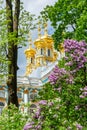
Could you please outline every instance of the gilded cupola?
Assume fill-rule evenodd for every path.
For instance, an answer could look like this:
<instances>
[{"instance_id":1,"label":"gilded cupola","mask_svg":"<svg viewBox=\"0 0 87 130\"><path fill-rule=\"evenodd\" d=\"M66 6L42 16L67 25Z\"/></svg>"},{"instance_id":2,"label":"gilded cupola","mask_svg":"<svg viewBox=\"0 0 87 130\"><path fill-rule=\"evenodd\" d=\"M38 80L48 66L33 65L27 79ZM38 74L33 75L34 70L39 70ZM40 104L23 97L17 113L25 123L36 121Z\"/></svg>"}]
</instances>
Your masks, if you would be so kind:
<instances>
[{"instance_id":1,"label":"gilded cupola","mask_svg":"<svg viewBox=\"0 0 87 130\"><path fill-rule=\"evenodd\" d=\"M46 21L44 24L44 35L41 35L41 23L39 20L38 25L38 37L34 42L34 49L32 46L32 41L29 33L29 47L26 51L25 49L25 53L27 61L26 72L26 76L27 76L33 72L31 71L35 72L33 71L39 67L43 67L46 66L51 63L55 62L57 60L58 54L56 50L55 52L54 46L54 42L51 36L48 35L47 26L48 26Z\"/></svg>"},{"instance_id":2,"label":"gilded cupola","mask_svg":"<svg viewBox=\"0 0 87 130\"><path fill-rule=\"evenodd\" d=\"M41 35L41 26L40 28L41 24L39 20L38 25L38 37L34 42L34 43L36 50L37 53L35 59L36 57L36 67L37 67L41 66L46 65L45 56L45 52L46 54L45 50L46 51L44 42Z\"/></svg>"},{"instance_id":3,"label":"gilded cupola","mask_svg":"<svg viewBox=\"0 0 87 130\"><path fill-rule=\"evenodd\" d=\"M53 57L54 53L53 55L54 42L51 36L49 35L48 34L48 29L47 31L48 26L46 20L44 23L44 35L40 38L43 40L45 47L45 52L46 58L45 56L46 62L47 63L51 61L52 62L53 61Z\"/></svg>"},{"instance_id":4,"label":"gilded cupola","mask_svg":"<svg viewBox=\"0 0 87 130\"><path fill-rule=\"evenodd\" d=\"M34 67L35 61L35 57L36 51L32 46L32 42L31 37L29 32L29 48L25 50L26 59L27 59L26 73L25 75L27 75L31 73L35 66Z\"/></svg>"}]
</instances>

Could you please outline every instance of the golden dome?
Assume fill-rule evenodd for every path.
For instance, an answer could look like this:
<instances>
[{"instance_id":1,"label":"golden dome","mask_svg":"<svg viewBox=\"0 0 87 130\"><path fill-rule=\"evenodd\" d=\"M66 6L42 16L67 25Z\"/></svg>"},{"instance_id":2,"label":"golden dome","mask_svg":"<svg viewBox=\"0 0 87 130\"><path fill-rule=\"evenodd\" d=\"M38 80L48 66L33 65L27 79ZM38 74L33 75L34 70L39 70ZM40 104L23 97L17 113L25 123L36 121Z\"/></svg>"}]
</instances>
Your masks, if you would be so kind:
<instances>
[{"instance_id":1,"label":"golden dome","mask_svg":"<svg viewBox=\"0 0 87 130\"><path fill-rule=\"evenodd\" d=\"M29 41L30 45L29 43L29 48L24 51L26 52L24 52L26 56L27 57L31 57L35 55L36 54L36 50L33 48L32 47L32 41L30 31L29 33Z\"/></svg>"},{"instance_id":2,"label":"golden dome","mask_svg":"<svg viewBox=\"0 0 87 130\"><path fill-rule=\"evenodd\" d=\"M42 37L41 38L43 41L46 47L50 48L51 47L54 45L54 42L51 36L47 35L45 35Z\"/></svg>"},{"instance_id":3,"label":"golden dome","mask_svg":"<svg viewBox=\"0 0 87 130\"><path fill-rule=\"evenodd\" d=\"M25 50L25 54L35 54L36 52L37 51L33 48L30 48Z\"/></svg>"},{"instance_id":4,"label":"golden dome","mask_svg":"<svg viewBox=\"0 0 87 130\"><path fill-rule=\"evenodd\" d=\"M31 74L33 74L31 73L35 71L34 70L40 67L46 66L48 64L57 60L57 52L54 52L54 43L53 39L49 34L48 36L47 29L47 23L45 23L44 28L44 34L42 37L41 34L40 22L37 24L39 24L38 29L38 37L34 42L35 50L33 47L32 49L31 39L29 39L29 47L26 51L25 49L26 60L27 58L26 74L25 75L27 76Z\"/></svg>"},{"instance_id":5,"label":"golden dome","mask_svg":"<svg viewBox=\"0 0 87 130\"><path fill-rule=\"evenodd\" d=\"M40 48L38 47L42 48L46 45L45 44L43 40L41 39L37 39L37 41L36 39L34 43L35 47Z\"/></svg>"},{"instance_id":6,"label":"golden dome","mask_svg":"<svg viewBox=\"0 0 87 130\"><path fill-rule=\"evenodd\" d=\"M41 37L42 41L43 40L46 47L51 48L52 47L54 43L53 39L49 34L48 36L47 26L48 26L46 22L44 25L44 36Z\"/></svg>"},{"instance_id":7,"label":"golden dome","mask_svg":"<svg viewBox=\"0 0 87 130\"><path fill-rule=\"evenodd\" d=\"M25 53L26 57L35 57L33 56L37 53L36 52L34 48L30 48L26 50L25 49Z\"/></svg>"},{"instance_id":8,"label":"golden dome","mask_svg":"<svg viewBox=\"0 0 87 130\"><path fill-rule=\"evenodd\" d=\"M39 38L35 40L34 44L37 48L41 47L39 48L43 47L41 48L47 47L48 48L52 48L52 47L54 43L53 39L49 34L48 36L47 29L47 23L45 23L44 26L44 36L39 35L41 36ZM40 33L39 31L38 35ZM40 31L41 31L41 30L40 29Z\"/></svg>"}]
</instances>

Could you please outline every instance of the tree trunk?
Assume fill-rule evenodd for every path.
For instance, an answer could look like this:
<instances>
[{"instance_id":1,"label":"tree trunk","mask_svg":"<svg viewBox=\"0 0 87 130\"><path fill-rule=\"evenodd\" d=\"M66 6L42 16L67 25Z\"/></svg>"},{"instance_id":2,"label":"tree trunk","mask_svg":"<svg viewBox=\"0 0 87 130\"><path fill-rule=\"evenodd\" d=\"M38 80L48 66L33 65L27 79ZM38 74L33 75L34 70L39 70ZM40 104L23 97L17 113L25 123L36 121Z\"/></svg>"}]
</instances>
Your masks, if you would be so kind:
<instances>
[{"instance_id":1,"label":"tree trunk","mask_svg":"<svg viewBox=\"0 0 87 130\"><path fill-rule=\"evenodd\" d=\"M18 108L18 104L17 91L17 46L18 30L19 17L20 11L20 0L15 0L15 8L14 17L13 15L12 0L6 0L7 17L7 19L8 23L7 21L8 35L8 59L10 62L10 64L8 64L8 79L7 83L8 87L8 105L13 104L15 104ZM16 40L10 39L9 34L12 35L14 35L14 39Z\"/></svg>"}]
</instances>

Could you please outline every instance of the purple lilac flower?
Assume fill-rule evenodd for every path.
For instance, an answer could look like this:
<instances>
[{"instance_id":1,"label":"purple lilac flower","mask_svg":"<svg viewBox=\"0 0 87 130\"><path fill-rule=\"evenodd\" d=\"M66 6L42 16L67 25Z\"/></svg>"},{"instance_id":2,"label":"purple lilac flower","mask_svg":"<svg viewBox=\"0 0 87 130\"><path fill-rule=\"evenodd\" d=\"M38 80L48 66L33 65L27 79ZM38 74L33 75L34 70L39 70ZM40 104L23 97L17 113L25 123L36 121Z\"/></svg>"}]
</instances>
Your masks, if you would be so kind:
<instances>
[{"instance_id":1,"label":"purple lilac flower","mask_svg":"<svg viewBox=\"0 0 87 130\"><path fill-rule=\"evenodd\" d=\"M66 73L66 70L64 68L60 68L57 66L56 65L52 73L51 74L50 73L49 80L51 84L55 84L59 78L60 80L62 76L63 77Z\"/></svg>"},{"instance_id":2,"label":"purple lilac flower","mask_svg":"<svg viewBox=\"0 0 87 130\"><path fill-rule=\"evenodd\" d=\"M74 83L74 79L73 76L70 75L67 79L66 78L67 83L72 84Z\"/></svg>"},{"instance_id":3,"label":"purple lilac flower","mask_svg":"<svg viewBox=\"0 0 87 130\"><path fill-rule=\"evenodd\" d=\"M29 123L24 126L24 130L28 130L32 128L33 128L33 126L34 122L30 122L32 123Z\"/></svg>"},{"instance_id":4,"label":"purple lilac flower","mask_svg":"<svg viewBox=\"0 0 87 130\"><path fill-rule=\"evenodd\" d=\"M84 96L82 95L78 96L81 98L84 98Z\"/></svg>"},{"instance_id":5,"label":"purple lilac flower","mask_svg":"<svg viewBox=\"0 0 87 130\"><path fill-rule=\"evenodd\" d=\"M36 119L40 118L39 117L39 112L36 112L34 116L32 116Z\"/></svg>"},{"instance_id":6,"label":"purple lilac flower","mask_svg":"<svg viewBox=\"0 0 87 130\"><path fill-rule=\"evenodd\" d=\"M53 102L49 102L48 104L49 106L53 106L54 103Z\"/></svg>"},{"instance_id":7,"label":"purple lilac flower","mask_svg":"<svg viewBox=\"0 0 87 130\"><path fill-rule=\"evenodd\" d=\"M41 105L47 105L47 101L46 100L42 100L38 103Z\"/></svg>"},{"instance_id":8,"label":"purple lilac flower","mask_svg":"<svg viewBox=\"0 0 87 130\"><path fill-rule=\"evenodd\" d=\"M66 56L65 61L66 59L66 65L70 66L73 65L71 66L76 65L73 70L75 69L76 70L77 68L77 71L82 68L84 67L85 63L87 63L87 57L85 55L87 52L87 45L84 41L78 42L77 41L68 39L69 40L65 40L64 45ZM68 52L68 56L67 54Z\"/></svg>"},{"instance_id":9,"label":"purple lilac flower","mask_svg":"<svg viewBox=\"0 0 87 130\"><path fill-rule=\"evenodd\" d=\"M86 91L87 91L87 86L85 86L83 90Z\"/></svg>"},{"instance_id":10,"label":"purple lilac flower","mask_svg":"<svg viewBox=\"0 0 87 130\"><path fill-rule=\"evenodd\" d=\"M65 62L65 66L72 66L74 64L72 63L74 62L70 61L66 63Z\"/></svg>"},{"instance_id":11,"label":"purple lilac flower","mask_svg":"<svg viewBox=\"0 0 87 130\"><path fill-rule=\"evenodd\" d=\"M37 125L36 128L36 130L41 130L41 125Z\"/></svg>"},{"instance_id":12,"label":"purple lilac flower","mask_svg":"<svg viewBox=\"0 0 87 130\"><path fill-rule=\"evenodd\" d=\"M62 88L63 87L60 87L55 90L58 90L58 92L61 92Z\"/></svg>"},{"instance_id":13,"label":"purple lilac flower","mask_svg":"<svg viewBox=\"0 0 87 130\"><path fill-rule=\"evenodd\" d=\"M33 117L33 118L38 119L41 113L41 109L40 108L36 110L38 111L36 111L34 116Z\"/></svg>"},{"instance_id":14,"label":"purple lilac flower","mask_svg":"<svg viewBox=\"0 0 87 130\"><path fill-rule=\"evenodd\" d=\"M79 106L77 106L79 105L75 106L75 110L79 110Z\"/></svg>"},{"instance_id":15,"label":"purple lilac flower","mask_svg":"<svg viewBox=\"0 0 87 130\"><path fill-rule=\"evenodd\" d=\"M80 95L80 98L84 98L87 97L87 86L86 86L82 89L81 87L80 90L82 91L82 95Z\"/></svg>"},{"instance_id":16,"label":"purple lilac flower","mask_svg":"<svg viewBox=\"0 0 87 130\"><path fill-rule=\"evenodd\" d=\"M83 96L87 96L87 92L83 92L83 94L82 92Z\"/></svg>"},{"instance_id":17,"label":"purple lilac flower","mask_svg":"<svg viewBox=\"0 0 87 130\"><path fill-rule=\"evenodd\" d=\"M78 130L82 130L83 127L79 124L76 124L76 126Z\"/></svg>"}]
</instances>

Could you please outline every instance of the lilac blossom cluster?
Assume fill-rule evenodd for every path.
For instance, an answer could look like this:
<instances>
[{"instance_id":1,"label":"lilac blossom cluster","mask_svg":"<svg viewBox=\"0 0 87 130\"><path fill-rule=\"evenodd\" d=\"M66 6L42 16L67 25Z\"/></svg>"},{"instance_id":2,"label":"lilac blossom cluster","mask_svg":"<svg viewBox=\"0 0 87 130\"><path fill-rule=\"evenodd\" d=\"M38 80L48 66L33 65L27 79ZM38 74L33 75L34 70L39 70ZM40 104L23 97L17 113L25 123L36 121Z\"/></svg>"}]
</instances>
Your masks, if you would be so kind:
<instances>
[{"instance_id":1,"label":"lilac blossom cluster","mask_svg":"<svg viewBox=\"0 0 87 130\"><path fill-rule=\"evenodd\" d=\"M57 66L56 65L53 71L50 75L49 78L50 84L55 85L59 80L63 79L63 78L66 74L66 77L63 81L66 80L64 81L68 84L70 84L74 83L74 81L73 77L68 71L63 68L60 68ZM54 89L57 90L60 92L62 88L60 87Z\"/></svg>"},{"instance_id":2,"label":"lilac blossom cluster","mask_svg":"<svg viewBox=\"0 0 87 130\"><path fill-rule=\"evenodd\" d=\"M60 79L62 78L60 77L62 77L66 74L66 70L64 68L60 68L57 66L56 65L52 73L50 74L49 79L49 80L52 85L55 84L56 84L57 80Z\"/></svg>"},{"instance_id":3,"label":"lilac blossom cluster","mask_svg":"<svg viewBox=\"0 0 87 130\"><path fill-rule=\"evenodd\" d=\"M28 130L34 127L33 124L34 126L34 122L29 122L31 123L27 123L24 127L24 130Z\"/></svg>"},{"instance_id":4,"label":"lilac blossom cluster","mask_svg":"<svg viewBox=\"0 0 87 130\"><path fill-rule=\"evenodd\" d=\"M42 100L38 103L41 105L47 105L47 101L46 100Z\"/></svg>"},{"instance_id":5,"label":"lilac blossom cluster","mask_svg":"<svg viewBox=\"0 0 87 130\"><path fill-rule=\"evenodd\" d=\"M31 123L27 123L24 127L24 130L41 130L41 124L35 125L34 124L36 123L32 122Z\"/></svg>"},{"instance_id":6,"label":"lilac blossom cluster","mask_svg":"<svg viewBox=\"0 0 87 130\"><path fill-rule=\"evenodd\" d=\"M79 124L76 124L76 126L77 130L82 130L83 127Z\"/></svg>"},{"instance_id":7,"label":"lilac blossom cluster","mask_svg":"<svg viewBox=\"0 0 87 130\"><path fill-rule=\"evenodd\" d=\"M80 105L76 105L78 106L75 106L75 110L79 110L80 109Z\"/></svg>"},{"instance_id":8,"label":"lilac blossom cluster","mask_svg":"<svg viewBox=\"0 0 87 130\"><path fill-rule=\"evenodd\" d=\"M34 122L33 121L28 123L24 126L24 130L41 130L42 122L41 110L40 107L38 107L33 116L33 119L36 120L40 120L37 124Z\"/></svg>"},{"instance_id":9,"label":"lilac blossom cluster","mask_svg":"<svg viewBox=\"0 0 87 130\"><path fill-rule=\"evenodd\" d=\"M71 66L75 66L75 70L72 71L75 72L79 70L79 69L84 67L85 65L86 62L87 64L87 59L85 55L87 54L87 45L84 41L78 42L74 40L68 40L70 39L66 40L65 41L64 43L65 53L66 54L65 58L67 62L66 61L66 65Z\"/></svg>"},{"instance_id":10,"label":"lilac blossom cluster","mask_svg":"<svg viewBox=\"0 0 87 130\"><path fill-rule=\"evenodd\" d=\"M80 98L84 98L87 97L87 86L86 86L82 89L81 87L82 95L81 93Z\"/></svg>"},{"instance_id":11,"label":"lilac blossom cluster","mask_svg":"<svg viewBox=\"0 0 87 130\"><path fill-rule=\"evenodd\" d=\"M45 106L52 107L54 103L50 101L48 103L47 100L42 100L38 102L38 107L33 116L33 119L36 120L37 120L37 124L34 123L36 122L32 122L28 123L24 126L24 130L41 130L43 122L44 117L41 112L42 112L41 107L42 105L42 109L44 105Z\"/></svg>"}]
</instances>

